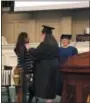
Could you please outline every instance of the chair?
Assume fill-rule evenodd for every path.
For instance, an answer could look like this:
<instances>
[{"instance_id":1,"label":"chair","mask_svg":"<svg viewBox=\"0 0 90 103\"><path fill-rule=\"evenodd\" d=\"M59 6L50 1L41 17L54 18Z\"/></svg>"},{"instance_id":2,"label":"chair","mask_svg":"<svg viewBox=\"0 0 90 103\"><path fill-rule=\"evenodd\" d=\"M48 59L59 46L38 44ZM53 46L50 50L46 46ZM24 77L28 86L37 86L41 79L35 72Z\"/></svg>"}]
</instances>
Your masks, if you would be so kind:
<instances>
[{"instance_id":1,"label":"chair","mask_svg":"<svg viewBox=\"0 0 90 103\"><path fill-rule=\"evenodd\" d=\"M2 96L6 95L8 100L7 103L10 103L11 101L9 88L11 85L11 76L12 66L4 66L3 70L2 68L1 78L2 82L1 83L1 88L5 87L4 88L7 90L3 91L1 90L2 95L0 96ZM3 101L2 103L4 103ZM6 102L5 101L5 103L6 103Z\"/></svg>"}]
</instances>

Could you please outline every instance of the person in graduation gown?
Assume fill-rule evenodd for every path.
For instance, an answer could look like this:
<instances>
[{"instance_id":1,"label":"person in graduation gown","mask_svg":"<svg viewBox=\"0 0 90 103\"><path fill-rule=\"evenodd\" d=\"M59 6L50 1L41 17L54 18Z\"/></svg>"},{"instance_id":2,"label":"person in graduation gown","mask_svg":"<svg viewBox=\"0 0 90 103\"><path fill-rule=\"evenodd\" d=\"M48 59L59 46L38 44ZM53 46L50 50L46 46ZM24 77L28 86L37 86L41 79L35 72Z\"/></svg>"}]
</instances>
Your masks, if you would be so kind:
<instances>
[{"instance_id":1,"label":"person in graduation gown","mask_svg":"<svg viewBox=\"0 0 90 103\"><path fill-rule=\"evenodd\" d=\"M61 48L60 46L59 51L59 57L60 65L61 65L66 62L68 58L77 54L78 54L78 52L77 48L73 47L74 46L69 46L72 35L62 35L60 39ZM58 81L57 93L60 97L62 95L63 83L63 76L61 72L59 72Z\"/></svg>"},{"instance_id":2,"label":"person in graduation gown","mask_svg":"<svg viewBox=\"0 0 90 103\"><path fill-rule=\"evenodd\" d=\"M57 80L58 71L59 67L59 62L58 57L59 51L59 47L57 42L52 34L52 31L54 28L43 25L43 28L41 36L42 40L42 41L38 47L36 48L35 52L32 53L33 55L36 59L36 64L35 79L35 96L45 99L46 99L46 101L47 103L51 103L52 102L52 98L53 100L56 96Z\"/></svg>"}]
</instances>

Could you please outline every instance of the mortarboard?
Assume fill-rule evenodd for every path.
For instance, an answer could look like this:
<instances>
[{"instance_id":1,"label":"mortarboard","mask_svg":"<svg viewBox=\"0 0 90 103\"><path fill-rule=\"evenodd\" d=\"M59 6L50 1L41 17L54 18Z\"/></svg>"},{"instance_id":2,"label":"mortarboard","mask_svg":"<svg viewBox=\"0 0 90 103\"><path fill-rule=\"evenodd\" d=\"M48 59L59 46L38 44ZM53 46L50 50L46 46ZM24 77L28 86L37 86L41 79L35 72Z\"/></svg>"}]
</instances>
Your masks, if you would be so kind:
<instances>
[{"instance_id":1,"label":"mortarboard","mask_svg":"<svg viewBox=\"0 0 90 103\"><path fill-rule=\"evenodd\" d=\"M73 35L63 34L61 37L61 39L67 39L71 40L72 36Z\"/></svg>"},{"instance_id":2,"label":"mortarboard","mask_svg":"<svg viewBox=\"0 0 90 103\"><path fill-rule=\"evenodd\" d=\"M52 30L55 29L55 28L43 25L42 24L43 30L42 28L42 33L51 34L52 34Z\"/></svg>"}]
</instances>

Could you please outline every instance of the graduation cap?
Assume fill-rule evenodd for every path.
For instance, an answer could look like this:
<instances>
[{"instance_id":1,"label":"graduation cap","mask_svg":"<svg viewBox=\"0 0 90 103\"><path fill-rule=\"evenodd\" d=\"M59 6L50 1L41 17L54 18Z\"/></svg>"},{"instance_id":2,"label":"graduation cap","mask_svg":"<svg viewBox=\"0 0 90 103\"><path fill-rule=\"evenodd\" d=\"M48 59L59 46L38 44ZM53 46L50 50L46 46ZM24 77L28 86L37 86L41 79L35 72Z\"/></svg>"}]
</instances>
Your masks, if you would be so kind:
<instances>
[{"instance_id":1,"label":"graduation cap","mask_svg":"<svg viewBox=\"0 0 90 103\"><path fill-rule=\"evenodd\" d=\"M61 37L61 39L66 39L71 40L72 36L72 35L63 34Z\"/></svg>"},{"instance_id":2,"label":"graduation cap","mask_svg":"<svg viewBox=\"0 0 90 103\"><path fill-rule=\"evenodd\" d=\"M48 34L52 34L52 30L55 29L55 28L44 25L42 25L43 29L42 28L42 33Z\"/></svg>"}]
</instances>

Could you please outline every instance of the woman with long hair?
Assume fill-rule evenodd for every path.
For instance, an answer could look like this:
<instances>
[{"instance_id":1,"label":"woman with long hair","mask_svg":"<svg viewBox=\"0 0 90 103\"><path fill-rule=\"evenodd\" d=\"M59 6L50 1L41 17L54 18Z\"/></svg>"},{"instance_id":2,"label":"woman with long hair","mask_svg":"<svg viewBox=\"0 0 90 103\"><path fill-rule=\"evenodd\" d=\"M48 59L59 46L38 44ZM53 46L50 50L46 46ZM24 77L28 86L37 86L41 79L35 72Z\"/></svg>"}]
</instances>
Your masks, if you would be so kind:
<instances>
[{"instance_id":1,"label":"woman with long hair","mask_svg":"<svg viewBox=\"0 0 90 103\"><path fill-rule=\"evenodd\" d=\"M17 56L18 60L18 62L17 67L22 69L23 73L22 71L22 103L27 103L27 97L26 99L27 93L27 80L26 75L28 70L31 69L32 65L32 59L31 54L30 56L28 49L29 51L30 46L29 48L29 41L28 34L25 32L21 32L18 37L15 49L14 50Z\"/></svg>"},{"instance_id":2,"label":"woman with long hair","mask_svg":"<svg viewBox=\"0 0 90 103\"><path fill-rule=\"evenodd\" d=\"M32 65L28 64L30 63L29 60L30 59L29 56L30 56L28 50L30 48L29 45L29 41L28 34L25 32L21 32L18 37L16 44L16 46L14 50L17 56L18 60L18 65L17 66L23 69L25 70L23 71L27 71L30 67ZM29 59L28 60L28 58L29 58Z\"/></svg>"},{"instance_id":3,"label":"woman with long hair","mask_svg":"<svg viewBox=\"0 0 90 103\"><path fill-rule=\"evenodd\" d=\"M58 44L55 38L52 34L52 29L55 29L44 25L42 26L45 28L43 28L41 36L42 41L41 41L40 45L36 48L35 52L32 53L33 55L36 59L36 64L35 79L35 96L38 97L45 99L46 99L46 101L47 103L51 103L52 101L56 96L57 80L58 71L59 67L59 63L58 59L59 49Z\"/></svg>"}]
</instances>

